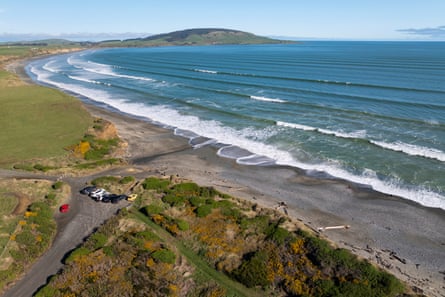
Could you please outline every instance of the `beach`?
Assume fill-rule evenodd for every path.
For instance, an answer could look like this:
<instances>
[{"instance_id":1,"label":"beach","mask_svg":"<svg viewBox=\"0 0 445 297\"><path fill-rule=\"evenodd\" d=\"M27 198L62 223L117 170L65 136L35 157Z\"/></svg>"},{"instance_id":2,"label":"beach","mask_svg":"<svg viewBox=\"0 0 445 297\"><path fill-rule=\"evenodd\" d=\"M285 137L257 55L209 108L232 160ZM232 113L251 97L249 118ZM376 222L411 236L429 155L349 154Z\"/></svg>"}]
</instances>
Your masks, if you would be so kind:
<instances>
[{"instance_id":1,"label":"beach","mask_svg":"<svg viewBox=\"0 0 445 297\"><path fill-rule=\"evenodd\" d=\"M108 120L116 126L119 136L129 145L125 157L128 163L128 171L139 174L156 172L161 175L175 175L192 180L203 186L212 186L222 192L256 203L261 207L275 208L285 213L293 220L318 233L338 247L348 249L358 256L379 265L427 296L445 296L445 232L445 211L441 209L428 208L401 198L379 193L369 188L333 178L308 176L302 170L285 166L249 166L237 164L234 160L220 157L216 154L218 147L210 145L195 149L188 143L188 139L174 135L173 131L155 125L143 119L134 117L88 101L84 101L85 108L94 116ZM25 79L29 79L23 70L24 62L9 66ZM318 229L340 225L338 229Z\"/></svg>"},{"instance_id":2,"label":"beach","mask_svg":"<svg viewBox=\"0 0 445 297\"><path fill-rule=\"evenodd\" d=\"M392 273L428 296L444 296L445 237L443 230L445 223L445 212L440 209L427 208L400 198L382 194L361 186L335 179L311 178L295 168L279 166L252 166L238 165L235 161L217 156L215 147L203 147L195 150L188 144L188 140L174 135L173 131L158 127L145 121L87 103L85 107L93 115L110 121L116 125L120 137L128 143L127 159L135 172L154 170L163 176L175 175L192 180L203 186L212 186L221 191L257 204L262 207L275 208L287 213L294 220L300 222L341 248L345 248L362 258L367 259ZM319 227L348 226L348 228L319 231Z\"/></svg>"}]
</instances>

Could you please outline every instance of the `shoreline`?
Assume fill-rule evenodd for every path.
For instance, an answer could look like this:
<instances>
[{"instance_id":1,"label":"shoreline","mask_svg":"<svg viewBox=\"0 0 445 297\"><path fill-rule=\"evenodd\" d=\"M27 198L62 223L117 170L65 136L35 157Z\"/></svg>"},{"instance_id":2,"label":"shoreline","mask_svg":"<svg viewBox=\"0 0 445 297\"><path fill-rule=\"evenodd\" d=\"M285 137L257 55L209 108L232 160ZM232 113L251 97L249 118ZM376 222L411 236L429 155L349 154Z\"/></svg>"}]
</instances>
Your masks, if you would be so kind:
<instances>
[{"instance_id":1,"label":"shoreline","mask_svg":"<svg viewBox=\"0 0 445 297\"><path fill-rule=\"evenodd\" d=\"M440 293L445 284L441 273L445 268L441 266L440 259L445 259L445 237L442 230L445 225L445 212L441 209L427 208L409 200L384 194L337 179L321 179L305 175L302 171L295 168L277 165L264 167L240 165L233 160L220 157L216 154L217 148L209 146L193 149L186 138L174 135L173 131L156 126L146 121L128 116L122 113L108 110L94 104L84 102L85 107L92 115L106 119L114 123L121 138L128 142L128 161L137 170L154 170L164 175L178 175L194 181L203 186L212 186L235 197L256 203L263 207L273 208L286 212L292 220L298 221L341 248L345 248L385 269L410 285L421 289L429 296L445 296ZM350 227L345 229L318 231L321 227L346 225ZM283 201L286 207L279 207ZM426 230L420 230L421 225Z\"/></svg>"},{"instance_id":2,"label":"shoreline","mask_svg":"<svg viewBox=\"0 0 445 297\"><path fill-rule=\"evenodd\" d=\"M328 230L321 232L321 236L361 257L379 265L409 285L418 287L428 296L442 296L445 284L444 277L441 272L445 270L440 260L445 258L445 210L428 208L401 198L383 194L338 179L322 179L305 175L302 170L284 166L249 166L236 164L234 160L222 158L217 155L215 147L207 146L195 150L190 146L187 139L174 135L173 131L159 127L141 119L107 109L91 102L81 100L88 111L94 116L108 120L116 126L119 136L128 143L128 154L126 158L136 171L155 171L167 175L177 175L194 181L203 186L212 186L235 197L251 201L265 207L279 209L288 213L289 217L302 223L316 232L318 228L327 226L348 225L349 229ZM13 68L23 81L34 83L27 75L24 67L30 60L12 62L7 69ZM282 201L287 208L278 207Z\"/></svg>"}]
</instances>

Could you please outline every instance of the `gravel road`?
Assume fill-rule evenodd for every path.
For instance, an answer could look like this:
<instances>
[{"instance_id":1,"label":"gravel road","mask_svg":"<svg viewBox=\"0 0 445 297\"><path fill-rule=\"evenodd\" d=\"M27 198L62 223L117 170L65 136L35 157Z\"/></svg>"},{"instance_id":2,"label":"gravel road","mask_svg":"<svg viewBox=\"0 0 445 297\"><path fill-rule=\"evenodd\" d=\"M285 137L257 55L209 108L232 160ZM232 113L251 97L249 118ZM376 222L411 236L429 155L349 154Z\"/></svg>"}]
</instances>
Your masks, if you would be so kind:
<instances>
[{"instance_id":1,"label":"gravel road","mask_svg":"<svg viewBox=\"0 0 445 297\"><path fill-rule=\"evenodd\" d=\"M46 284L48 277L54 275L61 269L63 265L62 261L68 252L75 248L83 242L84 238L91 234L92 232L121 208L130 204L126 201L121 201L116 204L96 202L87 196L79 194L79 190L83 188L87 182L97 177L95 176L87 176L63 179L63 181L69 184L72 190L72 196L68 202L70 205L70 209L68 213L56 213L57 230L57 234L52 246L29 270L23 278L19 280L5 292L4 297L24 297L31 296L35 293L37 289ZM42 175L25 173L16 171L0 170L0 178L26 178L55 180L58 178ZM111 172L102 172L96 176L111 174ZM114 169L112 174L116 173Z\"/></svg>"}]
</instances>

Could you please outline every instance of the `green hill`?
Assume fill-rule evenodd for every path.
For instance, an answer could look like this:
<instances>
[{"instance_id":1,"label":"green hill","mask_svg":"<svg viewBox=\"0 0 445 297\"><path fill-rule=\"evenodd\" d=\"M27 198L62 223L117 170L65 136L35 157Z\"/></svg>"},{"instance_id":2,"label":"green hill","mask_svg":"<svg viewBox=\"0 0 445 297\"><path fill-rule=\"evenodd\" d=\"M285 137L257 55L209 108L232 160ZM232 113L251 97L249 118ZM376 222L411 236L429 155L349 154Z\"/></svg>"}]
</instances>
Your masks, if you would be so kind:
<instances>
[{"instance_id":1,"label":"green hill","mask_svg":"<svg viewBox=\"0 0 445 297\"><path fill-rule=\"evenodd\" d=\"M212 28L201 28L199 29L190 29L155 35L144 38L133 39L123 40L125 41L111 40L101 42L97 45L105 47L133 47L158 46L181 45L210 45L233 44L266 44L289 43L294 43L291 41L279 40L255 35L251 33L236 30Z\"/></svg>"}]
</instances>

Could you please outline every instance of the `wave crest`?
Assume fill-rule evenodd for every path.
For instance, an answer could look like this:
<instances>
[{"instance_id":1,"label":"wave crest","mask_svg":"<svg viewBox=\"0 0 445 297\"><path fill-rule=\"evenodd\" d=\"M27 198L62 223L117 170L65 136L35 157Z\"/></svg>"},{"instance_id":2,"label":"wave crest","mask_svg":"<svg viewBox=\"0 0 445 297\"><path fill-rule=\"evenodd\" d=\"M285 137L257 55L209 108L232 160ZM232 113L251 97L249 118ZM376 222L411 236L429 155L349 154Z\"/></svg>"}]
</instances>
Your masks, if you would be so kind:
<instances>
[{"instance_id":1,"label":"wave crest","mask_svg":"<svg viewBox=\"0 0 445 297\"><path fill-rule=\"evenodd\" d=\"M212 74L218 74L218 72L216 71L204 69L194 69L195 72L198 72Z\"/></svg>"},{"instance_id":2,"label":"wave crest","mask_svg":"<svg viewBox=\"0 0 445 297\"><path fill-rule=\"evenodd\" d=\"M369 141L373 144L381 147L387 149L399 152L402 152L406 154L414 156L418 156L427 158L436 159L440 161L445 162L445 152L437 149L421 146L399 142L389 143L378 141Z\"/></svg>"},{"instance_id":3,"label":"wave crest","mask_svg":"<svg viewBox=\"0 0 445 297\"><path fill-rule=\"evenodd\" d=\"M286 103L287 101L277 98L271 98L260 96L250 96L251 99L261 101L269 102L282 103Z\"/></svg>"}]
</instances>

